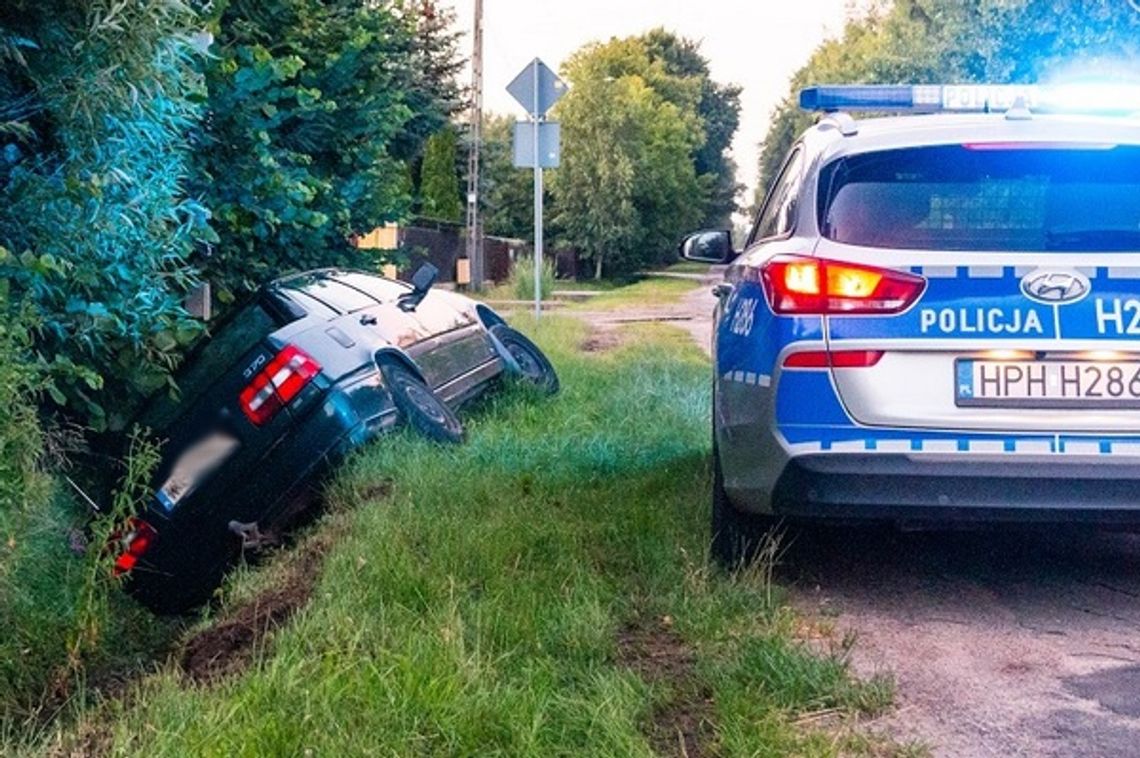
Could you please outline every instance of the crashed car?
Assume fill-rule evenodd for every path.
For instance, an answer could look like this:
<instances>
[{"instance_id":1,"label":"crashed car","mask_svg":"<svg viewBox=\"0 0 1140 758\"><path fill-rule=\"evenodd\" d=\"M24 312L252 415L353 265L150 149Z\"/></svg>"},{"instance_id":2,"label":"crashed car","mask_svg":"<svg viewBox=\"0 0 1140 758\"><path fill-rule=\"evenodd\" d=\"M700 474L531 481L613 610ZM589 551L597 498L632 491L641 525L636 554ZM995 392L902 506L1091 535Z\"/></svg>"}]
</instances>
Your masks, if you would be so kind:
<instances>
[{"instance_id":1,"label":"crashed car","mask_svg":"<svg viewBox=\"0 0 1140 758\"><path fill-rule=\"evenodd\" d=\"M252 548L312 506L314 486L346 454L402 423L438 442L458 443L465 433L455 408L512 375L553 394L560 386L554 369L541 350L485 305L460 295L431 288L438 271L425 265L408 284L353 270L318 270L287 277L264 286L251 304L236 311L189 355L177 380L179 394L154 397L140 419L164 443L149 505L116 540L115 572L125 576L126 589L149 607L162 612L180 612L207 601L244 548Z\"/></svg>"},{"instance_id":2,"label":"crashed car","mask_svg":"<svg viewBox=\"0 0 1140 758\"><path fill-rule=\"evenodd\" d=\"M701 232L683 243L688 258L728 264L715 316L713 554L735 564L776 519L875 519L918 525L962 521L1140 523L1140 131L1135 87L900 86L816 87L802 92L801 104L825 115L796 142L756 219L744 251L736 252L727 232ZM858 120L848 113L857 110L907 114Z\"/></svg>"}]
</instances>

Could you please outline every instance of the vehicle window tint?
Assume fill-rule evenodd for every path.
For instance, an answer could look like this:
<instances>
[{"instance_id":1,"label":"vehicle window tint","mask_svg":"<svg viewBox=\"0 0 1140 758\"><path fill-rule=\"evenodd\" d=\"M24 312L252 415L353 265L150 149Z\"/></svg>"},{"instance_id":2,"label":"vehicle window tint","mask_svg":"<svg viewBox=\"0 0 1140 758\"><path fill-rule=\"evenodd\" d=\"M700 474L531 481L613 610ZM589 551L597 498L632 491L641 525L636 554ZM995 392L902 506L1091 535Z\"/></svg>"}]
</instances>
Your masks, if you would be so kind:
<instances>
[{"instance_id":1,"label":"vehicle window tint","mask_svg":"<svg viewBox=\"0 0 1140 758\"><path fill-rule=\"evenodd\" d=\"M143 413L142 423L156 430L163 429L176 419L180 411L188 407L262 339L277 329L277 325L269 313L260 305L253 305L242 310L234 317L212 330L187 356L180 371L176 374L177 395L164 391L155 396Z\"/></svg>"},{"instance_id":2,"label":"vehicle window tint","mask_svg":"<svg viewBox=\"0 0 1140 758\"><path fill-rule=\"evenodd\" d=\"M1075 252L1140 250L1140 147L979 149L962 146L941 146L878 152L841 159L825 168L821 175L819 211L823 236L838 242L887 248L971 251Z\"/></svg>"},{"instance_id":3,"label":"vehicle window tint","mask_svg":"<svg viewBox=\"0 0 1140 758\"><path fill-rule=\"evenodd\" d=\"M281 285L285 289L295 289L343 313L350 313L377 305L377 300L359 290L335 280L321 276L308 276L291 279Z\"/></svg>"},{"instance_id":4,"label":"vehicle window tint","mask_svg":"<svg viewBox=\"0 0 1140 758\"><path fill-rule=\"evenodd\" d=\"M784 236L792 232L794 228L802 179L803 151L798 148L788 160L783 170L775 182L754 229L751 242Z\"/></svg>"},{"instance_id":5,"label":"vehicle window tint","mask_svg":"<svg viewBox=\"0 0 1140 758\"><path fill-rule=\"evenodd\" d=\"M393 302L402 294L409 292L411 288L402 283L375 276L354 272L346 272L337 275L337 280L341 281L383 303Z\"/></svg>"}]
</instances>

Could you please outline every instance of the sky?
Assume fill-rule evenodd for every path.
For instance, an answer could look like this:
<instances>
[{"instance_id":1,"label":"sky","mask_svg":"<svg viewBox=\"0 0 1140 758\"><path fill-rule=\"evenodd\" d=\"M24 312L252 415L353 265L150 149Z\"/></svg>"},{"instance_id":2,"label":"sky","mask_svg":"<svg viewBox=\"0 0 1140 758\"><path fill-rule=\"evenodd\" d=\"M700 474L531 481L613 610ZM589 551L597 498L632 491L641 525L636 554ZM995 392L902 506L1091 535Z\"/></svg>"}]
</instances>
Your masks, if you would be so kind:
<instances>
[{"instance_id":1,"label":"sky","mask_svg":"<svg viewBox=\"0 0 1140 758\"><path fill-rule=\"evenodd\" d=\"M524 112L504 89L526 64L538 57L556 70L569 55L588 42L638 34L659 26L700 42L714 79L743 86L741 127L732 150L740 168L739 180L754 189L759 143L765 135L770 113L787 92L789 79L822 40L841 33L847 14L848 0L562 0L484 0L484 84L485 110L525 117ZM442 0L456 9L461 29L472 30L474 0ZM470 37L464 41L465 55L470 56Z\"/></svg>"}]
</instances>

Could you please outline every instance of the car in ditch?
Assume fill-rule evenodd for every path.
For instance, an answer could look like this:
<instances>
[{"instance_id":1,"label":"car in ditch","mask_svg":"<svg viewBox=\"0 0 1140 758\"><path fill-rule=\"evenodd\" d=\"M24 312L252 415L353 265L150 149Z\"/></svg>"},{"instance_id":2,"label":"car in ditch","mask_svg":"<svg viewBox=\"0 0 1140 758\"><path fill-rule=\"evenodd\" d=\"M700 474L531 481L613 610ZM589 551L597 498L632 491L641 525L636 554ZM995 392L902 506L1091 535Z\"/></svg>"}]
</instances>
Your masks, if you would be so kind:
<instances>
[{"instance_id":1,"label":"car in ditch","mask_svg":"<svg viewBox=\"0 0 1140 758\"><path fill-rule=\"evenodd\" d=\"M244 549L254 548L311 507L315 486L345 455L402 423L441 443L460 442L465 432L455 408L509 377L517 377L553 394L560 387L555 370L540 349L486 305L432 286L438 271L427 264L417 272L411 285L359 271L325 269L284 277L261 288L253 302L237 310L190 354L177 378L178 394L161 393L150 401L139 420L163 444L150 503L114 538L115 572L125 577L126 589L146 605L160 612L180 612L206 602Z\"/></svg>"},{"instance_id":2,"label":"car in ditch","mask_svg":"<svg viewBox=\"0 0 1140 758\"><path fill-rule=\"evenodd\" d=\"M776 519L878 519L917 525L958 521L1140 523L1140 121L1140 88L1108 87L934 86L820 86L802 92L801 105L824 114L793 146L755 219L743 251L737 253L727 232L701 232L682 243L685 258L729 265L718 294L714 333L714 435L713 552L723 563L738 563ZM857 121L850 111L901 112Z\"/></svg>"}]
</instances>

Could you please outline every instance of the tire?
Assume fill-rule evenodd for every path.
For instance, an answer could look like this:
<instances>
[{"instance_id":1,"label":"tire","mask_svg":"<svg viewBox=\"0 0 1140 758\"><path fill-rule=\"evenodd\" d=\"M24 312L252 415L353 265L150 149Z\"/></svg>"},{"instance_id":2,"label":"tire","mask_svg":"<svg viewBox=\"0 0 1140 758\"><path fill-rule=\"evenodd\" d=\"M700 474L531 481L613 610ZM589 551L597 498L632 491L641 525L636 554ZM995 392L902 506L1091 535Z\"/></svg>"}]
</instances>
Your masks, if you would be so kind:
<instances>
[{"instance_id":1,"label":"tire","mask_svg":"<svg viewBox=\"0 0 1140 758\"><path fill-rule=\"evenodd\" d=\"M713 475L711 521L711 555L718 564L731 571L744 567L754 558L764 538L776 524L776 520L770 516L747 513L738 510L730 501L725 490L724 480L718 451L714 441L713 452Z\"/></svg>"},{"instance_id":2,"label":"tire","mask_svg":"<svg viewBox=\"0 0 1140 758\"><path fill-rule=\"evenodd\" d=\"M381 365L381 371L386 385L399 412L405 423L427 438L442 444L457 444L464 440L464 427L454 412L439 396L408 368L397 363L388 362Z\"/></svg>"},{"instance_id":3,"label":"tire","mask_svg":"<svg viewBox=\"0 0 1140 758\"><path fill-rule=\"evenodd\" d=\"M541 349L525 336L504 324L498 324L490 330L514 360L518 367L515 375L534 386L547 395L554 395L560 390L560 383L554 368Z\"/></svg>"}]
</instances>

